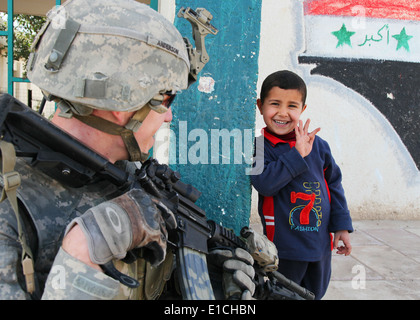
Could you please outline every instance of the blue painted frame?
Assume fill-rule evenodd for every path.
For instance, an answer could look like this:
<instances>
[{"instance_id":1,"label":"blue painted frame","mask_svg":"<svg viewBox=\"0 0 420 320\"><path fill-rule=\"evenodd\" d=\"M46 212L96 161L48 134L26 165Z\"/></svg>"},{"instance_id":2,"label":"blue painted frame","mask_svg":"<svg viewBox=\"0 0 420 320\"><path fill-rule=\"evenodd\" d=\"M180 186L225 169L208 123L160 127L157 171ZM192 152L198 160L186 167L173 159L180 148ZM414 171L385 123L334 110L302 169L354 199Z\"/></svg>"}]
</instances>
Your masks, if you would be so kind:
<instances>
[{"instance_id":1,"label":"blue painted frame","mask_svg":"<svg viewBox=\"0 0 420 320\"><path fill-rule=\"evenodd\" d=\"M159 5L159 0L151 0L150 7L155 10L158 11Z\"/></svg>"},{"instance_id":2,"label":"blue painted frame","mask_svg":"<svg viewBox=\"0 0 420 320\"><path fill-rule=\"evenodd\" d=\"M176 13L182 7L205 8L211 12L214 17L212 22L219 30L219 34L215 36L210 35L205 39L210 61L199 76L214 79L214 91L208 93L195 84L177 96L172 109L173 115L171 129L175 134L170 138L169 164L180 173L184 181L194 186L203 193L196 203L207 212L207 217L239 232L241 228L249 224L251 208L251 184L245 170L251 166L245 162L238 164L233 163L233 138L231 138L230 164L222 164L222 156L216 155L220 161L212 164L213 157L211 137L213 130L226 130L231 133L240 131L242 133L243 149L252 156L253 140L245 142L245 130L255 136L255 129L258 71L258 62L260 41L261 0L233 0L225 1L203 0L176 0ZM204 142L208 147L208 164L192 164L187 155L191 151L197 155L197 145L202 147ZM176 19L175 24L182 35L192 39L191 25L184 19ZM196 130L207 135L208 140L189 134ZM201 147L199 152L201 157Z\"/></svg>"},{"instance_id":3,"label":"blue painted frame","mask_svg":"<svg viewBox=\"0 0 420 320\"><path fill-rule=\"evenodd\" d=\"M7 31L1 31L0 36L7 36L8 40L7 39L8 45L8 92L10 95L14 95L14 82L24 82L26 83L31 82L27 79L20 78L14 77L13 73L14 55L14 34L13 30L14 16L14 0L8 0L7 5L8 16L7 27ZM61 0L56 0L56 5L61 5Z\"/></svg>"}]
</instances>

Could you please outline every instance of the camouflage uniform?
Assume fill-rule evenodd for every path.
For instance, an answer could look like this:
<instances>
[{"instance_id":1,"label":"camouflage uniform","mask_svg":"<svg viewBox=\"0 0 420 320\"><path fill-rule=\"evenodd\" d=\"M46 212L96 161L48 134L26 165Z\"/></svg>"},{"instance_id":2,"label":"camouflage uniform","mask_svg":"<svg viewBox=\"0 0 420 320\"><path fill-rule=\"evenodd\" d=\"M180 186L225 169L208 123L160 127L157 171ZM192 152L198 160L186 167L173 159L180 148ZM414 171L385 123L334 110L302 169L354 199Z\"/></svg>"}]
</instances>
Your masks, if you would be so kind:
<instances>
[{"instance_id":1,"label":"camouflage uniform","mask_svg":"<svg viewBox=\"0 0 420 320\"><path fill-rule=\"evenodd\" d=\"M150 110L160 113L166 113L168 106L164 106L164 99L168 96L173 98L178 92L188 88L191 72L194 79L208 60L201 51L190 48L173 25L152 9L133 0L68 0L61 7L53 9L48 15L49 19L33 43L33 51L28 62L28 78L41 89L47 99L55 101L60 109L62 117L75 117L86 124L109 134L122 136L131 161L142 161L148 155L139 148L134 135ZM120 195L116 187L106 181L99 181L76 189L63 186L56 181L33 169L20 158L15 169L22 175L22 182L18 192L25 230L34 256L36 279L36 292L31 296L25 293L25 285L20 265L21 247L19 242L15 215L7 200L0 204L0 299L46 298L51 299L114 299L119 298L152 299L157 297L172 270L172 255L167 253L165 262L152 272L145 261L141 259L130 265L126 265L119 261L115 263L120 271L139 280L141 287L136 290L128 290L113 279L98 271L90 268L66 253L60 247L66 228L73 219L84 214L89 209ZM137 111L130 122L124 127L116 127L91 113L94 109L120 112ZM209 17L195 14L195 20L199 16L200 31ZM161 280L157 286L155 279ZM91 123L93 117L96 124Z\"/></svg>"},{"instance_id":2,"label":"camouflage uniform","mask_svg":"<svg viewBox=\"0 0 420 320\"><path fill-rule=\"evenodd\" d=\"M88 118L94 109L109 111L139 111L128 125L115 133L104 129L107 133L120 135L129 147L130 161L140 161L147 155L139 149L133 135L151 109L159 113L167 112L167 108L161 105L165 95L173 95L189 86L190 60L183 37L170 22L154 10L133 0L106 0L100 1L68 0L61 6L53 8L47 15L49 19L34 41L28 65L28 78L43 91L45 97L56 102L64 117L78 116ZM20 262L21 246L18 240L17 222L8 200L0 203L0 299L41 298L46 284L45 298L91 299L98 298L112 299L119 293L119 297L142 298L142 293L122 289L119 283L100 272L89 268L59 249L66 228L74 218L83 214L90 208L120 195L116 187L106 181L100 181L75 189L64 186L40 172L34 170L20 158L15 169L21 174L22 182L18 192L25 230L35 257L36 291L31 297L25 292L25 283ZM147 264L142 260L128 266L116 261L122 272L137 275L138 271L147 268ZM68 288L74 284L80 289L60 291L60 270L64 270L64 281ZM58 268L54 269L46 282L55 258ZM155 297L156 288L145 297ZM95 287L93 283L98 280L101 284Z\"/></svg>"},{"instance_id":3,"label":"camouflage uniform","mask_svg":"<svg viewBox=\"0 0 420 320\"><path fill-rule=\"evenodd\" d=\"M26 293L23 274L20 266L21 248L18 238L16 218L7 199L0 204L0 299L39 299L44 291L44 286L52 265L59 249L65 229L72 219L82 214L91 207L110 199L120 194L115 186L104 180L77 189L66 187L37 170L32 169L24 160L18 159L16 169L20 174L22 179L21 186L18 190L18 198L20 202L20 209L24 222L24 228L29 240L29 244L35 256L36 291L31 297ZM94 276L99 278L103 284L108 285L113 289L112 294L108 293L104 298L113 298L120 289L119 283L100 272L89 270ZM63 259L63 267L78 268L78 271L87 271L86 266L63 252L59 252L58 259ZM53 290L47 298L59 298L60 290ZM67 298L81 299L83 297L79 291L74 297ZM129 272L128 268L134 266L126 266L124 271ZM134 294L126 292L126 297Z\"/></svg>"}]
</instances>

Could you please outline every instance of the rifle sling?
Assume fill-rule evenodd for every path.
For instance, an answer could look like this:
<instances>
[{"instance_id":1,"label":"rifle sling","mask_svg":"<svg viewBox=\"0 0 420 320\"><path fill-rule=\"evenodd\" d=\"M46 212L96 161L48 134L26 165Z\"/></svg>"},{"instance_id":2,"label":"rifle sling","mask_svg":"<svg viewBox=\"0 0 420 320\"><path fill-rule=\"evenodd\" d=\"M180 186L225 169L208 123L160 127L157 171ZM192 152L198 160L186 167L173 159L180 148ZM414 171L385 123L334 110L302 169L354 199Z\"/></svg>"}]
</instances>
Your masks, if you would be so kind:
<instances>
[{"instance_id":1,"label":"rifle sling","mask_svg":"<svg viewBox=\"0 0 420 320\"><path fill-rule=\"evenodd\" d=\"M26 238L22 225L22 219L19 213L19 210L17 198L17 190L20 185L21 181L19 173L14 170L16 159L16 155L14 147L12 144L5 141L0 141L1 159L1 171L4 181L4 185L0 200L1 203L7 198L16 216L18 231L18 235L22 248L22 255L21 260L24 276L25 274L26 288L28 293L31 294L35 292L34 270L33 255Z\"/></svg>"}]
</instances>

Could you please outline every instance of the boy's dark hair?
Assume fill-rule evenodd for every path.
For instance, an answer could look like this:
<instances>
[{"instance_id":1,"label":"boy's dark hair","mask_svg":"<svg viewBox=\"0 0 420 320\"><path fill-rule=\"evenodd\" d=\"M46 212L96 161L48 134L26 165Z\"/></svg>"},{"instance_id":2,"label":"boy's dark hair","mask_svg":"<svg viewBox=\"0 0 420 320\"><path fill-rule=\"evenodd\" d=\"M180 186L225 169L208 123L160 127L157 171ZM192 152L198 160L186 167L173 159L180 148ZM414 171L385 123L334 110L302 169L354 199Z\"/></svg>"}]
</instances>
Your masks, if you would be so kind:
<instances>
[{"instance_id":1,"label":"boy's dark hair","mask_svg":"<svg viewBox=\"0 0 420 320\"><path fill-rule=\"evenodd\" d=\"M274 73L270 75L264 80L261 91L260 98L263 104L270 91L274 87L278 87L285 90L294 89L298 90L301 93L303 105L305 105L307 96L307 89L306 85L304 81L301 77L296 74L292 72L287 70L282 70L284 71L279 71Z\"/></svg>"}]
</instances>

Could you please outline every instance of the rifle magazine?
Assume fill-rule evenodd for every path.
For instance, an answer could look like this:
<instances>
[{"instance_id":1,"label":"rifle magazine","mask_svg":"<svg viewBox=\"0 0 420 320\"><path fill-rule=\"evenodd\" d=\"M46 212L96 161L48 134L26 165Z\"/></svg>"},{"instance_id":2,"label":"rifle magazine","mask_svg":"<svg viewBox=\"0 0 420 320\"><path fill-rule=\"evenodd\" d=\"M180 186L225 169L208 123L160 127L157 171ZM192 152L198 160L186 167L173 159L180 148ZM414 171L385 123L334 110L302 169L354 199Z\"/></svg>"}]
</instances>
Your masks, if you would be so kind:
<instances>
[{"instance_id":1,"label":"rifle magazine","mask_svg":"<svg viewBox=\"0 0 420 320\"><path fill-rule=\"evenodd\" d=\"M206 255L190 248L183 247L178 249L178 253L177 257L178 261L178 271L179 283L184 301L185 300L215 300L215 297L212 288L208 271L207 264Z\"/></svg>"}]
</instances>

